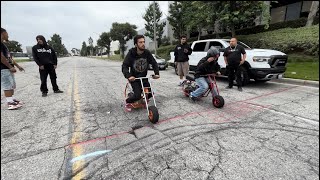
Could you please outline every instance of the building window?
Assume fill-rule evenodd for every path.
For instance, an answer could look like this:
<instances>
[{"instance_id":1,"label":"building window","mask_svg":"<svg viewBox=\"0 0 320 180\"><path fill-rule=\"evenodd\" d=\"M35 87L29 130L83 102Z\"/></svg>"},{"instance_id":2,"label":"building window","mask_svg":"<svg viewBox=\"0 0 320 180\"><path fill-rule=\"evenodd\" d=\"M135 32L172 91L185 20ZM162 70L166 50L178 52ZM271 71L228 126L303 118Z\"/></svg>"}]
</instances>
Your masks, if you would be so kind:
<instances>
[{"instance_id":1,"label":"building window","mask_svg":"<svg viewBox=\"0 0 320 180\"><path fill-rule=\"evenodd\" d=\"M300 14L301 10L302 2L298 2L296 3L287 5L287 9L285 21L286 19L286 21L298 19L300 18Z\"/></svg>"}]
</instances>

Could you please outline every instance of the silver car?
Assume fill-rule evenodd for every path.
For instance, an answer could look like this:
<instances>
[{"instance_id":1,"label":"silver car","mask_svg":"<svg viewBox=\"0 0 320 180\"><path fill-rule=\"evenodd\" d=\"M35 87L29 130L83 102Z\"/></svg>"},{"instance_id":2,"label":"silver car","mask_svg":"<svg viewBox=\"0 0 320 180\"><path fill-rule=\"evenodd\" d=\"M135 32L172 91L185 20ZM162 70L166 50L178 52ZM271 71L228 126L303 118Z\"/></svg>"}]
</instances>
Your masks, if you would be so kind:
<instances>
[{"instance_id":1,"label":"silver car","mask_svg":"<svg viewBox=\"0 0 320 180\"><path fill-rule=\"evenodd\" d=\"M168 63L165 61L166 60L154 54L152 54L156 61L157 61L159 68L159 70L164 70L168 67ZM150 71L152 69L152 65L150 63L149 67Z\"/></svg>"}]
</instances>

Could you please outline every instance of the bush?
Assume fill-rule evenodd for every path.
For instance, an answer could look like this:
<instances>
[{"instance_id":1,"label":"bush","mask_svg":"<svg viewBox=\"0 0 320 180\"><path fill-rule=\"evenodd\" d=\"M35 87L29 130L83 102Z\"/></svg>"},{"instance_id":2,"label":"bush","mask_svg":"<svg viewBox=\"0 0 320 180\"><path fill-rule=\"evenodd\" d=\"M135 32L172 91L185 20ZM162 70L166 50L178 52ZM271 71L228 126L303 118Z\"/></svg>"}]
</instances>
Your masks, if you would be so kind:
<instances>
[{"instance_id":1,"label":"bush","mask_svg":"<svg viewBox=\"0 0 320 180\"><path fill-rule=\"evenodd\" d=\"M157 55L158 55L166 60L170 60L170 52L174 51L174 50L176 46L177 45L171 45L167 46L164 46L157 49Z\"/></svg>"},{"instance_id":2,"label":"bush","mask_svg":"<svg viewBox=\"0 0 320 180\"><path fill-rule=\"evenodd\" d=\"M292 28L286 28L273 31L265 32L256 34L246 35L239 35L238 37L239 41L241 41L247 44L253 48L273 49L281 51L285 53L294 53L301 52L307 55L319 56L319 25L314 25L310 27Z\"/></svg>"},{"instance_id":3,"label":"bush","mask_svg":"<svg viewBox=\"0 0 320 180\"><path fill-rule=\"evenodd\" d=\"M268 29L264 29L265 25L259 25L254 27L241 29L235 32L237 36L240 35L247 35L276 30L286 28L298 28L306 26L307 18L303 17L304 18L301 18L294 20L287 21L270 24ZM200 39L212 39L217 38L217 34L220 37L231 37L231 32L223 32L225 33L213 34L209 34L201 37ZM314 25L319 24L319 18L320 17L316 16L313 23Z\"/></svg>"},{"instance_id":4,"label":"bush","mask_svg":"<svg viewBox=\"0 0 320 180\"><path fill-rule=\"evenodd\" d=\"M117 50L113 52L118 55L119 53L120 55L120 50Z\"/></svg>"}]
</instances>

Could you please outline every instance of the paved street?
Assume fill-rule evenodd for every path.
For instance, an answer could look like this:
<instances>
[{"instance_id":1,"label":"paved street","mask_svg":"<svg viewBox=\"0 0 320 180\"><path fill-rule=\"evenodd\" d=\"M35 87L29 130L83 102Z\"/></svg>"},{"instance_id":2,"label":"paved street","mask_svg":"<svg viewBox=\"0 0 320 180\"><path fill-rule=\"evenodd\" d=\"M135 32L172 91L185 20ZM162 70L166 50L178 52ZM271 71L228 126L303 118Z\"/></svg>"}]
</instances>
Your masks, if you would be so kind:
<instances>
[{"instance_id":1,"label":"paved street","mask_svg":"<svg viewBox=\"0 0 320 180\"><path fill-rule=\"evenodd\" d=\"M20 110L8 111L2 91L1 102L1 180L42 180L71 179L158 180L200 180L209 179L214 180L298 179L319 180L319 88L267 82L263 84L252 83L243 88L244 92L238 92L236 88L226 90L227 80L223 78L217 79L221 94L225 100L225 106L221 109L213 108L210 96L194 103L182 95L181 88L177 86L178 78L172 68L160 72L161 79L152 80L155 91L156 100L160 115L159 123L154 125L148 121L146 109L125 112L123 106L126 81L121 72L121 63L80 57L59 58L57 72L59 89L66 91L62 94L54 94L48 77L48 97L41 97L38 68L34 62L21 63L26 72L16 72L17 89L15 96L25 103Z\"/></svg>"}]
</instances>

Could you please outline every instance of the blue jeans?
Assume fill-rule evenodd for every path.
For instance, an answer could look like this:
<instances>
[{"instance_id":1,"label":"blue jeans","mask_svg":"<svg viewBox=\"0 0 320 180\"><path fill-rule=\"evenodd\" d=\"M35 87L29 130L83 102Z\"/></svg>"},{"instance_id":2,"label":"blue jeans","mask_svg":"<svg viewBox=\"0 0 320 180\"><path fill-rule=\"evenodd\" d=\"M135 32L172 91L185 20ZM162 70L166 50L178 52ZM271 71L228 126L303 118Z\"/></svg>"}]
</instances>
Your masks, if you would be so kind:
<instances>
[{"instance_id":1,"label":"blue jeans","mask_svg":"<svg viewBox=\"0 0 320 180\"><path fill-rule=\"evenodd\" d=\"M194 80L196 81L196 82L199 87L195 90L196 91L191 92L191 96L195 97L199 97L204 93L205 93L208 88L209 88L209 84L210 82L208 78L206 77L200 77ZM215 96L217 95L217 92L215 88L213 88L214 97Z\"/></svg>"}]
</instances>

